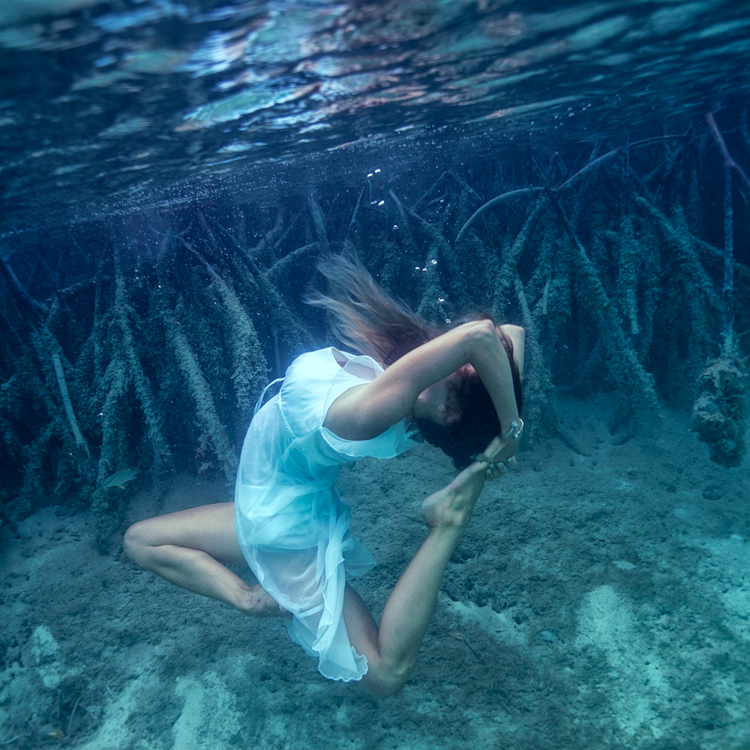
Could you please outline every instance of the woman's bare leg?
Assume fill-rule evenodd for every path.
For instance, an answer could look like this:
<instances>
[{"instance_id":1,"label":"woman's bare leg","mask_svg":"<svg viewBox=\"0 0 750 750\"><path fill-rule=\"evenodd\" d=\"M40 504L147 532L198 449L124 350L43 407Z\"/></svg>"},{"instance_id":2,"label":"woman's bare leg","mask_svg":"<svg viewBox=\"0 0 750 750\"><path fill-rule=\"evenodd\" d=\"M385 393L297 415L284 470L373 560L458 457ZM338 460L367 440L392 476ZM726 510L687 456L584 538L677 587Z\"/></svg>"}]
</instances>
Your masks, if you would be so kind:
<instances>
[{"instance_id":1,"label":"woman's bare leg","mask_svg":"<svg viewBox=\"0 0 750 750\"><path fill-rule=\"evenodd\" d=\"M368 661L368 671L361 683L374 692L385 695L394 695L402 687L412 672L417 660L418 651L431 618L446 567L465 530L486 476L487 464L477 462L459 474L449 486L425 499L422 504L422 512L430 528L427 537L395 587L387 602L378 628L364 603L353 588L347 585L344 604L344 617L351 643L357 652L366 656Z\"/></svg>"},{"instance_id":2,"label":"woman's bare leg","mask_svg":"<svg viewBox=\"0 0 750 750\"><path fill-rule=\"evenodd\" d=\"M250 587L224 565L247 565L237 541L234 523L234 503L221 503L198 507L138 522L129 528L124 538L124 550L127 556L140 567L153 572L173 584L190 591L225 603L251 616L283 616L288 615L260 585Z\"/></svg>"}]
</instances>

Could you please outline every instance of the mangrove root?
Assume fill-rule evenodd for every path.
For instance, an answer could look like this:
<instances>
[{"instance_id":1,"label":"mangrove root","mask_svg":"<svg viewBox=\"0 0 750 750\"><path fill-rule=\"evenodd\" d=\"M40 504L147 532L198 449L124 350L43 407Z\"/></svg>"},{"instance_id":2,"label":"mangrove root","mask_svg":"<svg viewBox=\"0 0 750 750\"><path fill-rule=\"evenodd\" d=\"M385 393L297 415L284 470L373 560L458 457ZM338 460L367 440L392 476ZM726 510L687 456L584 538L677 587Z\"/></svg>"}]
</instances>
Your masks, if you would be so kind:
<instances>
[{"instance_id":1,"label":"mangrove root","mask_svg":"<svg viewBox=\"0 0 750 750\"><path fill-rule=\"evenodd\" d=\"M747 381L746 360L740 357L735 346L729 343L720 357L709 362L698 378L699 394L693 406L692 427L699 434L699 439L708 445L710 459L716 463L726 467L735 467L739 465L745 451L744 438L747 418L746 409L746 385Z\"/></svg>"}]
</instances>

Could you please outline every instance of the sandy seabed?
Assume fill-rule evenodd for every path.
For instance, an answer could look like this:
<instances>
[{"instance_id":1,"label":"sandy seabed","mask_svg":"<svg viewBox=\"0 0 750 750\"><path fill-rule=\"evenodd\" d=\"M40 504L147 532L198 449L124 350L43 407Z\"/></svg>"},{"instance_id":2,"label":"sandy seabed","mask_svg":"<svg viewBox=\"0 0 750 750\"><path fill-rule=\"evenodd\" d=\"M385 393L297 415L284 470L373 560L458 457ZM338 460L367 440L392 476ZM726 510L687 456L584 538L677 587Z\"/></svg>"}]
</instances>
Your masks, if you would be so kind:
<instances>
[{"instance_id":1,"label":"sandy seabed","mask_svg":"<svg viewBox=\"0 0 750 750\"><path fill-rule=\"evenodd\" d=\"M131 565L114 539L110 556L100 556L94 548L90 514L67 515L62 508L47 507L20 524L17 534L2 528L3 579L0 692L0 747L16 750L75 747L87 750L366 749L370 748L540 750L608 749L729 750L750 748L750 629L749 464L728 471L709 462L707 448L690 432L687 416L666 412L662 426L652 436L629 439L609 432L607 401L564 401L562 414L586 455L577 454L554 438L520 454L518 470L485 487L466 535L452 559L413 677L398 697L377 699L354 684L332 683L319 675L315 663L290 641L280 621L248 619L228 607L182 591ZM426 533L418 505L424 496L446 484L453 474L446 460L426 445L389 463L366 459L343 469L338 489L353 511L352 532L371 549L379 565L354 584L376 615ZM177 477L164 497L144 490L131 501L128 521L232 497L223 483Z\"/></svg>"}]
</instances>

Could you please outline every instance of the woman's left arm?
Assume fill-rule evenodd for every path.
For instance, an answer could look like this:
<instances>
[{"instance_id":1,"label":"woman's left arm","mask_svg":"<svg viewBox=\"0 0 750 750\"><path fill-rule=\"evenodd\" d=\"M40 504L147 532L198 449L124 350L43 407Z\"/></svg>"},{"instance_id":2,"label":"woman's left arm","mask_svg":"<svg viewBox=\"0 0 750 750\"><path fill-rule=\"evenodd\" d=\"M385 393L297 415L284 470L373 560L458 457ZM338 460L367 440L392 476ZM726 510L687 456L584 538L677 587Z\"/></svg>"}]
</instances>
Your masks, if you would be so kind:
<instances>
[{"instance_id":1,"label":"woman's left arm","mask_svg":"<svg viewBox=\"0 0 750 750\"><path fill-rule=\"evenodd\" d=\"M514 425L522 425L517 408L509 360L496 329L497 342L503 355L498 356L498 346L489 347L487 353L496 363L490 364L481 372L477 370L492 399L497 412L501 427L501 432L482 453L479 459L490 463L503 464L512 459L518 448L520 432L514 434ZM509 324L504 324L497 327L513 344L513 354L521 381L523 381L525 362L525 331L522 327Z\"/></svg>"},{"instance_id":2,"label":"woman's left arm","mask_svg":"<svg viewBox=\"0 0 750 750\"><path fill-rule=\"evenodd\" d=\"M496 329L493 330L494 335L487 345L478 351L472 364L487 390L491 398L500 422L500 438L510 433L513 423L518 423L519 418L509 359ZM502 331L513 341L514 354L520 371L523 372L524 345L524 330L518 326L501 326ZM511 440L503 454L512 455L517 447L517 440Z\"/></svg>"},{"instance_id":3,"label":"woman's left arm","mask_svg":"<svg viewBox=\"0 0 750 750\"><path fill-rule=\"evenodd\" d=\"M424 389L468 364L474 368L490 394L499 418L503 436L507 433L513 422L519 418L515 401L511 370L508 358L494 325L488 320L479 320L459 326L406 354L369 384L352 388L337 399L329 409L325 425L339 436L351 440L368 439L377 435L409 414L418 396Z\"/></svg>"},{"instance_id":4,"label":"woman's left arm","mask_svg":"<svg viewBox=\"0 0 750 750\"><path fill-rule=\"evenodd\" d=\"M525 363L525 329L519 326L508 324L503 324L498 327L511 341L513 345L513 352L518 368L521 380L523 380Z\"/></svg>"}]
</instances>

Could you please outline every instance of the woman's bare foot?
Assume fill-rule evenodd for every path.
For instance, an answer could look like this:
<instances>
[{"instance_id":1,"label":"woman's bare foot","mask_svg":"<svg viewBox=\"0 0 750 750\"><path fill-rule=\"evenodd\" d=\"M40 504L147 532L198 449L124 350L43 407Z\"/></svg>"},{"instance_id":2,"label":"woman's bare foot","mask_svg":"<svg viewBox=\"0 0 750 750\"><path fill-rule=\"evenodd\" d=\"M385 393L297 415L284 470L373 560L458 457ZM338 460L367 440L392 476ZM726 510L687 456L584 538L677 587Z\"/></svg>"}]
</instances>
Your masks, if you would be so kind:
<instances>
[{"instance_id":1,"label":"woman's bare foot","mask_svg":"<svg viewBox=\"0 0 750 750\"><path fill-rule=\"evenodd\" d=\"M487 463L475 462L458 474L448 486L426 498L421 505L422 513L430 529L443 528L454 528L462 531L467 525L478 497L483 487L486 476Z\"/></svg>"},{"instance_id":2,"label":"woman's bare foot","mask_svg":"<svg viewBox=\"0 0 750 750\"><path fill-rule=\"evenodd\" d=\"M280 606L273 597L264 590L259 583L249 589L242 606L241 611L250 616L255 617L280 617L291 618L292 614Z\"/></svg>"}]
</instances>

